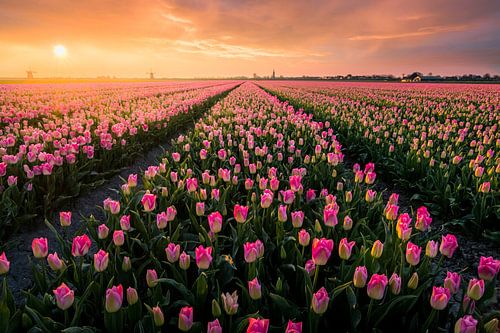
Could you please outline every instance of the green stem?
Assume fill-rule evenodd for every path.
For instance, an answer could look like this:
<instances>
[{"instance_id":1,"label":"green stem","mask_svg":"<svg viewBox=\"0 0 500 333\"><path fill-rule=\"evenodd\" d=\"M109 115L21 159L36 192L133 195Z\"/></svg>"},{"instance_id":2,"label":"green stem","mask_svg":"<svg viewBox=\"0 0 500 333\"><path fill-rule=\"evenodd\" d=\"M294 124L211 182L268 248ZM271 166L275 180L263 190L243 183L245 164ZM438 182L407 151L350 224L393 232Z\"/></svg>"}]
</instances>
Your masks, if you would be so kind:
<instances>
[{"instance_id":1,"label":"green stem","mask_svg":"<svg viewBox=\"0 0 500 333\"><path fill-rule=\"evenodd\" d=\"M313 290L317 290L315 289L316 287L316 285L319 273L319 266L316 266L315 269L313 286Z\"/></svg>"}]
</instances>

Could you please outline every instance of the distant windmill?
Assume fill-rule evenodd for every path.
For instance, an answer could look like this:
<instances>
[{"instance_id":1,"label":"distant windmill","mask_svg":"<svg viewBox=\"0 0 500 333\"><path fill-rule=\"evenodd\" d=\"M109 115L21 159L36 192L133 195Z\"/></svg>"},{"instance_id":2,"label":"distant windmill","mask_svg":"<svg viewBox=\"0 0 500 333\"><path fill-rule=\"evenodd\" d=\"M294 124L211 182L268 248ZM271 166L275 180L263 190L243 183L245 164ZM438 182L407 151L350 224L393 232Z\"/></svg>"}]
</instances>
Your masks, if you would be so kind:
<instances>
[{"instance_id":1,"label":"distant windmill","mask_svg":"<svg viewBox=\"0 0 500 333\"><path fill-rule=\"evenodd\" d=\"M30 69L26 71L27 75L27 79L29 80L34 79L34 75L33 74L38 72L34 71L33 71Z\"/></svg>"},{"instance_id":2,"label":"distant windmill","mask_svg":"<svg viewBox=\"0 0 500 333\"><path fill-rule=\"evenodd\" d=\"M146 74L149 74L149 77L152 81L154 78L154 74L155 74L152 70L151 68L149 73L148 71Z\"/></svg>"}]
</instances>

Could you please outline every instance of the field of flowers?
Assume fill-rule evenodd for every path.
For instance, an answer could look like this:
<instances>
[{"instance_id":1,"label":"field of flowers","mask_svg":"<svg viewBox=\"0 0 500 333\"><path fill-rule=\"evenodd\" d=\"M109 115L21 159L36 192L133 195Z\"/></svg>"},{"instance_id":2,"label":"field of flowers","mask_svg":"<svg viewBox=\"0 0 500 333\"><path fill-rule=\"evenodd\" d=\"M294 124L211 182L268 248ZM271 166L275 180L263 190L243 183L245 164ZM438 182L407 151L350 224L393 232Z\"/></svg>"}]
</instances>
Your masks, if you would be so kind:
<instances>
[{"instance_id":1,"label":"field of flowers","mask_svg":"<svg viewBox=\"0 0 500 333\"><path fill-rule=\"evenodd\" d=\"M315 120L330 121L350 153L359 157L361 161L373 161L390 181L395 182L414 193L413 199L427 205L432 212L477 234L487 231L486 235L500 243L500 155L500 87L496 85L441 85L423 84L411 85L370 83L360 84L338 83L266 82L263 86L299 107L314 114Z\"/></svg>"},{"instance_id":2,"label":"field of flowers","mask_svg":"<svg viewBox=\"0 0 500 333\"><path fill-rule=\"evenodd\" d=\"M0 197L0 239L11 228L23 222L31 222L35 217L57 207L64 201L79 194L82 190L100 184L105 179L135 159L140 152L163 140L170 133L177 131L180 126L193 118L195 114L215 101L216 97L236 86L237 82L224 82L207 81L201 82L98 84L69 84L62 86L58 84L6 85L0 86Z\"/></svg>"},{"instance_id":3,"label":"field of flowers","mask_svg":"<svg viewBox=\"0 0 500 333\"><path fill-rule=\"evenodd\" d=\"M498 191L498 163L494 154L498 150L497 111L493 93L483 95L487 105L474 107L476 118L463 113L464 121L481 140L471 139L466 131L462 141L456 141L460 121L449 120L451 128L441 134L438 120L428 121L438 127L422 133L423 118L418 117L378 123L384 113L367 113L361 122L357 117L372 102L399 103L401 91L387 92L385 99L376 93L361 97L362 90L344 89L343 96L331 92L330 88L265 85L292 100L319 106L309 113L283 102L251 82L239 86L213 105L188 133L178 135L163 159L140 174L130 174L121 187L119 200L107 199L102 204L106 219L100 220L90 216L77 234L69 236L53 227L56 222L66 229L72 222L72 212L61 212L59 221L46 221L47 226L57 235L57 244L49 243L44 236L32 240L34 286L25 293L25 305L15 304L7 282L10 266L9 252L0 253L0 332L65 332L280 332L354 332L373 331L424 332L452 331L459 332L498 332L496 283L500 261L492 257L482 257L479 263L470 263L474 278L465 278L460 271L447 271L442 268L444 261L452 261L459 245L454 234L439 235L430 231L434 226L431 206L403 207L396 192L385 200L378 186L379 161L345 166L345 144L368 144L373 140L381 146L400 136L403 142L416 134L426 144L415 142L416 166L428 165L431 157L448 168L429 167L421 172L464 172L484 167L483 174L464 177L465 186L482 187L488 214L494 213L490 205ZM165 122L164 114L153 116L162 104L172 105L173 98L152 94L146 99L133 99L133 105L121 106L127 116L115 121L128 129ZM390 157L406 154L405 145L379 148L377 154ZM211 97L234 87L236 83L199 88ZM99 139L118 136L109 124ZM363 124L382 127L364 136ZM476 140L468 155L461 142ZM429 91L435 103L446 105L450 100L439 101L435 92ZM323 99L336 98L338 105L327 107ZM491 116L479 127L477 119L487 114ZM462 159L456 164L445 162L447 157ZM357 108L350 119L347 107ZM398 130L393 129L394 122L401 123ZM405 103L417 100L418 93ZM482 223L491 223L488 215Z\"/></svg>"}]
</instances>

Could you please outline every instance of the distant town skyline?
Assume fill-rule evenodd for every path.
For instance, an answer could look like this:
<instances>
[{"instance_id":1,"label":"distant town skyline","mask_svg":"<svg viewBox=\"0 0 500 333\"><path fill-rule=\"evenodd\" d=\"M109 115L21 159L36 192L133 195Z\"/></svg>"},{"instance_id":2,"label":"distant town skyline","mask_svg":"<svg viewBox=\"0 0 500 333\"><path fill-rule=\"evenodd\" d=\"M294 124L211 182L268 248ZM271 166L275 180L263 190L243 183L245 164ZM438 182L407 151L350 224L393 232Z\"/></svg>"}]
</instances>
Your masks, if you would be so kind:
<instances>
[{"instance_id":1,"label":"distant town skyline","mask_svg":"<svg viewBox=\"0 0 500 333\"><path fill-rule=\"evenodd\" d=\"M89 77L106 76L143 78L154 72L155 77L181 77L185 78L247 76L271 76L274 69L277 76L310 76L391 74L397 76L418 71L442 75L485 74L498 75L500 70L500 2L495 0L444 0L438 1L424 0L412 3L393 0L377 1L281 1L177 0L156 0L144 1L122 0L73 2L65 0L44 1L40 0L3 0L0 15L0 77L26 77L29 69L38 77Z\"/></svg>"}]
</instances>

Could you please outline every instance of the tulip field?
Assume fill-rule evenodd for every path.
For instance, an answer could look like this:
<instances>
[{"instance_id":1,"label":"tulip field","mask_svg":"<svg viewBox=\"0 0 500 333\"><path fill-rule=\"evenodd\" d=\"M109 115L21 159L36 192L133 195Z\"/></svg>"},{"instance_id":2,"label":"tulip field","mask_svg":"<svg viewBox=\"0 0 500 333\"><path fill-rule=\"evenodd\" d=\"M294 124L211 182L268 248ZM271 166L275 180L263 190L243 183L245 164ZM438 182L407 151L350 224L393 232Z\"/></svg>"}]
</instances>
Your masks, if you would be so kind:
<instances>
[{"instance_id":1,"label":"tulip field","mask_svg":"<svg viewBox=\"0 0 500 333\"><path fill-rule=\"evenodd\" d=\"M499 257L485 256L465 267L452 266L462 248L456 233L490 241L500 234L500 87L491 85L420 85L353 83L348 84L289 81L188 81L110 84L0 86L0 285L0 332L256 332L499 332L498 306ZM116 190L119 196L99 202L104 217L86 216L75 234L68 232L79 212L60 209L67 200L86 193L137 158L140 153L171 138L171 144L157 162L138 173L130 173ZM15 301L10 276L14 259L6 243L36 221L41 224L39 235L23 246L30 249L31 288L23 291L23 302ZM403 203L402 194L388 190L388 185L403 189L412 199ZM178 129L191 121L195 124L181 134ZM44 231L56 236L51 242Z\"/></svg>"}]
</instances>

